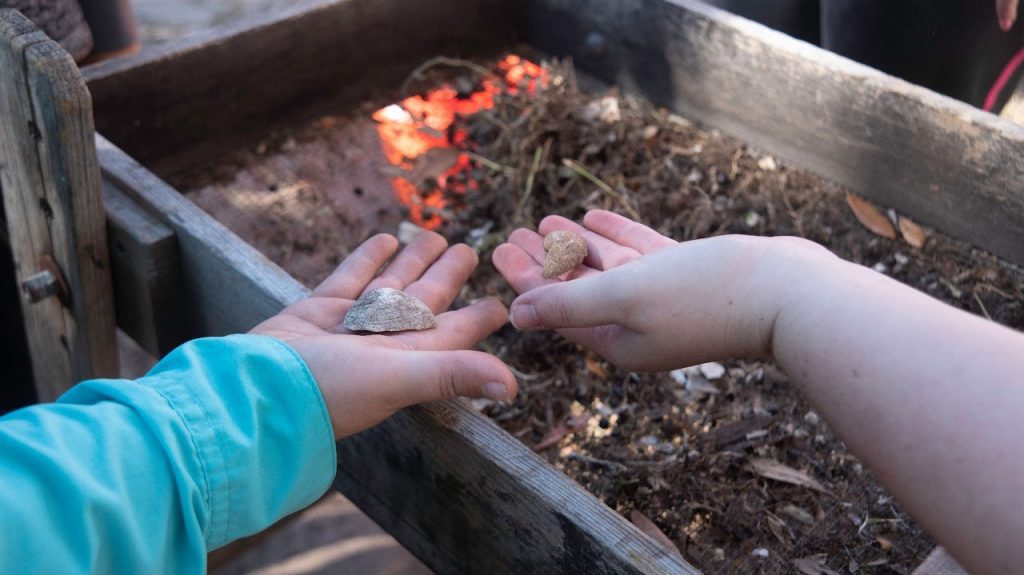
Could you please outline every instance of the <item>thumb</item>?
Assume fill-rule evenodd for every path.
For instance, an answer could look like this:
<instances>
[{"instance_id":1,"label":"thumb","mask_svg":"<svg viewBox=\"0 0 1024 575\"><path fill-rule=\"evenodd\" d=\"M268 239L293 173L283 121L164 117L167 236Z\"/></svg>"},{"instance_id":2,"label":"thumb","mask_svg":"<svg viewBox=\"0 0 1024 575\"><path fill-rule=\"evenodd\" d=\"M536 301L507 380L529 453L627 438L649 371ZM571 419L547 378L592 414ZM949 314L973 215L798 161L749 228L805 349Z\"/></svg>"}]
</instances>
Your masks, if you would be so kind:
<instances>
[{"instance_id":1,"label":"thumb","mask_svg":"<svg viewBox=\"0 0 1024 575\"><path fill-rule=\"evenodd\" d=\"M614 287L614 272L604 272L599 275L538 287L523 294L514 301L510 310L511 321L516 328L523 330L545 328L553 329L591 327L615 323L629 314L625 307L629 304L622 296L630 291Z\"/></svg>"},{"instance_id":2,"label":"thumb","mask_svg":"<svg viewBox=\"0 0 1024 575\"><path fill-rule=\"evenodd\" d=\"M1004 31L1008 31L1012 28L1017 16L1018 0L997 0L996 5L1000 28Z\"/></svg>"},{"instance_id":3,"label":"thumb","mask_svg":"<svg viewBox=\"0 0 1024 575\"><path fill-rule=\"evenodd\" d=\"M393 383L398 387L393 392L399 408L426 402L461 397L479 398L484 397L497 401L511 401L518 391L516 379L509 368L499 359L489 354L477 351L460 350L456 351L427 351L403 352L403 365L404 377L399 378Z\"/></svg>"}]
</instances>

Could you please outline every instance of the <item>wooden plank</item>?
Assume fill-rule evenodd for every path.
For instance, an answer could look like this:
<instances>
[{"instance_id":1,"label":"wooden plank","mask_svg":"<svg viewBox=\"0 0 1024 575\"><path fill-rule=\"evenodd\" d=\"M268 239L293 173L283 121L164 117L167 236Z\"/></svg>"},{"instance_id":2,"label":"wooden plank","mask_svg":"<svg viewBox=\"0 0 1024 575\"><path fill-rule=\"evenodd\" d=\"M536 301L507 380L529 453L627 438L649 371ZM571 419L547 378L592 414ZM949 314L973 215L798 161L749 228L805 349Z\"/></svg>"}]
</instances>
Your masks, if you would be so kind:
<instances>
[{"instance_id":1,"label":"wooden plank","mask_svg":"<svg viewBox=\"0 0 1024 575\"><path fill-rule=\"evenodd\" d=\"M161 357L185 341L183 319L186 314L180 297L179 262L177 239L172 229L144 210L115 185L104 178L102 185L104 204L106 210L115 303L118 327L126 333L147 352L156 357Z\"/></svg>"},{"instance_id":2,"label":"wooden plank","mask_svg":"<svg viewBox=\"0 0 1024 575\"><path fill-rule=\"evenodd\" d=\"M556 55L570 55L581 69L671 108L688 117L731 134L847 186L861 194L924 223L1021 265L1024 260L1024 128L709 6L692 0L529 0L523 5L521 31L525 40Z\"/></svg>"},{"instance_id":3,"label":"wooden plank","mask_svg":"<svg viewBox=\"0 0 1024 575\"><path fill-rule=\"evenodd\" d=\"M285 272L213 219L191 202L98 134L96 142L104 177L173 231L177 237L180 291L178 298L179 309L188 310L188 317L183 318L180 335L186 338L246 332L261 321L277 313L284 306L305 296L306 290Z\"/></svg>"},{"instance_id":4,"label":"wooden plank","mask_svg":"<svg viewBox=\"0 0 1024 575\"><path fill-rule=\"evenodd\" d=\"M147 49L136 56L112 60L84 69L94 98L98 130L131 155L161 175L198 163L228 148L250 143L255 134L327 111L346 110L399 85L409 72L428 57L502 40L503 36L477 35L480 22L511 22L497 15L510 10L507 3L491 0L438 0L426 3L415 0L318 0L298 2L284 12L252 18L175 43Z\"/></svg>"},{"instance_id":5,"label":"wooden plank","mask_svg":"<svg viewBox=\"0 0 1024 575\"><path fill-rule=\"evenodd\" d=\"M73 61L58 45L36 32L30 22L14 10L0 10L0 143L0 186L3 190L8 237L15 260L19 286L43 272L50 274L48 292L61 292L61 298L52 297L36 302L23 291L22 308L39 400L52 401L78 379L116 375L115 321L110 286L110 270L102 206L99 196L98 166L92 145L93 127L89 95Z\"/></svg>"},{"instance_id":6,"label":"wooden plank","mask_svg":"<svg viewBox=\"0 0 1024 575\"><path fill-rule=\"evenodd\" d=\"M386 530L433 569L443 573L497 573L552 572L696 574L696 570L660 546L515 439L463 403L455 401L407 409L371 430L339 442L338 488ZM175 231L179 240L183 292L189 311L197 317L191 337L241 332L309 293L297 281L102 137L96 139L104 175Z\"/></svg>"},{"instance_id":7,"label":"wooden plank","mask_svg":"<svg viewBox=\"0 0 1024 575\"><path fill-rule=\"evenodd\" d=\"M8 239L14 260L17 286L39 271L40 259L53 251L45 220L37 217L41 198L25 190L41 190L41 176L33 148L22 143L34 141L32 133L33 121L30 101L27 94L23 54L26 47L35 43L46 41L46 36L12 10L0 10L0 187L3 197ZM37 384L37 395L41 392L48 398L53 398L71 377L69 350L60 341L63 323L61 304L55 297L32 305L27 293L19 289L20 302L28 347L31 351L33 377Z\"/></svg>"}]
</instances>

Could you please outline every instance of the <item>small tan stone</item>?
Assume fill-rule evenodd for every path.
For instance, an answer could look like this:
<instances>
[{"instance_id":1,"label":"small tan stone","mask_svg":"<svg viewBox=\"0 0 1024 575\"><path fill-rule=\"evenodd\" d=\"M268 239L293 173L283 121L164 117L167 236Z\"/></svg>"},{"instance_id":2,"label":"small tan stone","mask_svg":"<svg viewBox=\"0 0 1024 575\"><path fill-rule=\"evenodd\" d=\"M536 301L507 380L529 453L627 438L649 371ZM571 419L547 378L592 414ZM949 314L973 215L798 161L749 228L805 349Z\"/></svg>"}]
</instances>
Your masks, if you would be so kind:
<instances>
[{"instance_id":1,"label":"small tan stone","mask_svg":"<svg viewBox=\"0 0 1024 575\"><path fill-rule=\"evenodd\" d=\"M551 278L559 276L571 270L583 262L588 253L587 243L581 236L573 232L565 231L555 231L546 235L544 239L544 246L546 253L542 273L545 278Z\"/></svg>"},{"instance_id":2,"label":"small tan stone","mask_svg":"<svg viewBox=\"0 0 1024 575\"><path fill-rule=\"evenodd\" d=\"M436 320L429 308L419 300L402 291L390 288L380 288L365 293L355 302L345 317L344 327L352 331L366 331L375 333L430 329L436 327Z\"/></svg>"}]
</instances>

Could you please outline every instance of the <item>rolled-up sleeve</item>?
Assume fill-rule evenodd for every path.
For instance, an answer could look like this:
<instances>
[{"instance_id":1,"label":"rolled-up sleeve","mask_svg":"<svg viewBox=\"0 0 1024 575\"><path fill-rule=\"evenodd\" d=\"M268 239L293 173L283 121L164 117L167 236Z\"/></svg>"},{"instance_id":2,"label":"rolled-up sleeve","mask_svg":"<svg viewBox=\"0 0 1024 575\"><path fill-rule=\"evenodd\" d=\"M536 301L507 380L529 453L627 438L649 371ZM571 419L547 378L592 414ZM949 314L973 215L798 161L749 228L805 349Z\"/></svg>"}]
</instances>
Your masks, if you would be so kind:
<instances>
[{"instance_id":1,"label":"rolled-up sleeve","mask_svg":"<svg viewBox=\"0 0 1024 575\"><path fill-rule=\"evenodd\" d=\"M19 410L0 419L0 572L67 573L106 572L140 573L205 572L207 552L245 535L258 532L280 518L315 501L330 487L336 468L333 433L324 400L306 365L290 347L272 338L245 335L197 340L179 347L140 380L92 380L77 385L55 403Z\"/></svg>"}]
</instances>

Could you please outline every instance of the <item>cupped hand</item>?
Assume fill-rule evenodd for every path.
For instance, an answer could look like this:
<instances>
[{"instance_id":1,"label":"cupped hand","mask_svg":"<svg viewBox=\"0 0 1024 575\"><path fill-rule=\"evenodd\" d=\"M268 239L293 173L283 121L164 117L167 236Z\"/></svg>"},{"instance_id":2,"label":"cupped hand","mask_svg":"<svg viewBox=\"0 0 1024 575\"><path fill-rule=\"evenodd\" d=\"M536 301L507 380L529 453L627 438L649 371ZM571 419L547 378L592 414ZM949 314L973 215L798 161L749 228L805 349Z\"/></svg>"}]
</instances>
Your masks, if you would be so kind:
<instances>
[{"instance_id":1,"label":"cupped hand","mask_svg":"<svg viewBox=\"0 0 1024 575\"><path fill-rule=\"evenodd\" d=\"M520 295L511 307L512 322L518 329L555 329L567 339L588 347L617 365L633 370L656 371L734 357L761 357L770 355L774 320L791 293L807 258L835 258L812 242L788 238L760 238L745 236L725 236L679 243L627 218L605 211L590 211L581 225L555 215L542 220L538 233L521 228L493 253L494 264ZM541 272L544 255L542 236L557 230L577 231L588 243L589 254L582 264L563 281L543 278Z\"/></svg>"},{"instance_id":2,"label":"cupped hand","mask_svg":"<svg viewBox=\"0 0 1024 575\"><path fill-rule=\"evenodd\" d=\"M509 401L517 392L516 379L501 361L486 353L467 350L504 324L508 313L498 300L484 300L456 311L447 310L478 263L475 251L463 244L449 247L442 236L428 231L396 255L398 241L390 235L378 235L364 242L306 299L296 303L254 328L250 333L278 338L292 347L307 364L322 391L329 410L336 438L354 434L381 422L397 410L418 403L457 397L486 397L499 401ZM424 302L438 316L436 329L372 335L354 335L342 327L343 318L361 293L383 287L400 289Z\"/></svg>"},{"instance_id":3,"label":"cupped hand","mask_svg":"<svg viewBox=\"0 0 1024 575\"><path fill-rule=\"evenodd\" d=\"M996 0L996 7L1000 28L1004 31L1010 31L1016 20L1019 0Z\"/></svg>"}]
</instances>

